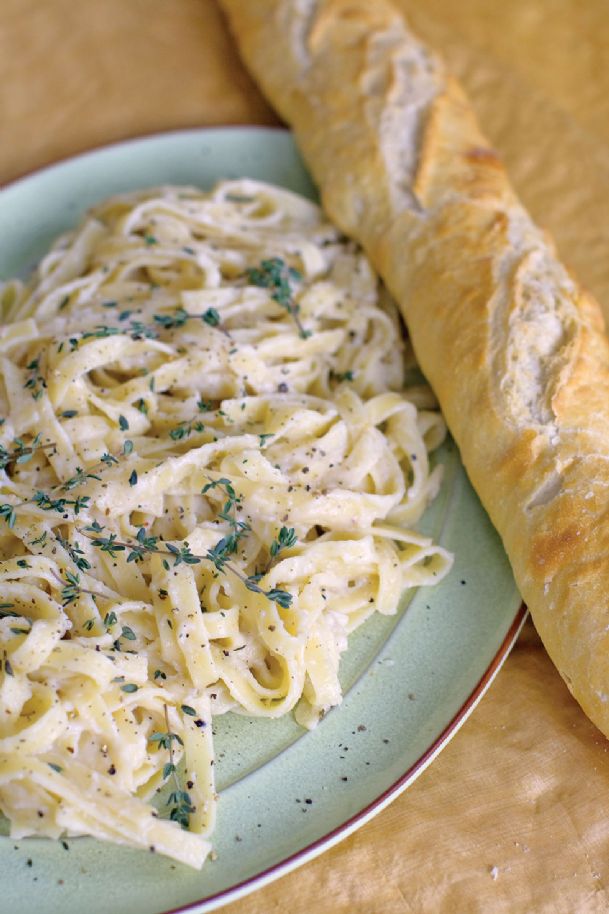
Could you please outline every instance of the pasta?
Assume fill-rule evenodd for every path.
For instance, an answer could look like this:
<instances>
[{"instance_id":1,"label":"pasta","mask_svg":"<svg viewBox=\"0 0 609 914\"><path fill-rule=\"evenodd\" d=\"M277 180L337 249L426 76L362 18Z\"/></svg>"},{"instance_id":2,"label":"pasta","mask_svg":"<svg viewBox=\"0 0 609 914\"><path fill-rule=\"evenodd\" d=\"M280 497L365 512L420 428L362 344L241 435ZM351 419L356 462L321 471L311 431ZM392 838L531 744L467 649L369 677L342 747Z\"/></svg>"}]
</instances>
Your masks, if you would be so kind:
<instances>
[{"instance_id":1,"label":"pasta","mask_svg":"<svg viewBox=\"0 0 609 914\"><path fill-rule=\"evenodd\" d=\"M337 669L350 633L374 612L394 613L405 587L433 584L449 571L451 555L411 529L439 488L441 467L430 470L428 453L442 441L446 429L425 386L404 387L407 365L395 309L360 250L326 221L316 205L288 191L252 180L223 181L211 192L170 186L115 197L93 209L77 230L59 239L28 281L11 280L0 289L0 538L0 811L10 820L13 837L87 835L157 851L197 868L206 860L216 815L212 718L227 711L274 718L293 710L302 726L311 727L342 698ZM165 787L158 811L150 802Z\"/></svg>"}]
</instances>

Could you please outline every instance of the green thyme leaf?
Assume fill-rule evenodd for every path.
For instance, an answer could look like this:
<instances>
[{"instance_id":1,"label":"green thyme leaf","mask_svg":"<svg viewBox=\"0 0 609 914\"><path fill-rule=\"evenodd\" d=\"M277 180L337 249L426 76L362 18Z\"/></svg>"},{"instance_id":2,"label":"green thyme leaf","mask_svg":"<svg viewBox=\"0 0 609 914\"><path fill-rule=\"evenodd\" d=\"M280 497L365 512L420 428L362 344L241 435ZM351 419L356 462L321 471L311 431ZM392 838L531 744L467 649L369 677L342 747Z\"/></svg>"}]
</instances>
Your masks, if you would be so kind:
<instances>
[{"instance_id":1,"label":"green thyme leaf","mask_svg":"<svg viewBox=\"0 0 609 914\"><path fill-rule=\"evenodd\" d=\"M277 537L270 546L270 555L274 558L284 549L293 547L297 541L297 540L294 528L289 528L282 526Z\"/></svg>"},{"instance_id":2,"label":"green thyme leaf","mask_svg":"<svg viewBox=\"0 0 609 914\"><path fill-rule=\"evenodd\" d=\"M281 258L275 257L262 260L257 268L249 268L246 272L249 281L253 286L268 288L271 292L271 298L287 311L295 322L301 338L305 339L312 335L310 331L304 329L299 317L300 306L294 301L291 281L298 281L302 278L300 273L296 270L288 267Z\"/></svg>"}]
</instances>

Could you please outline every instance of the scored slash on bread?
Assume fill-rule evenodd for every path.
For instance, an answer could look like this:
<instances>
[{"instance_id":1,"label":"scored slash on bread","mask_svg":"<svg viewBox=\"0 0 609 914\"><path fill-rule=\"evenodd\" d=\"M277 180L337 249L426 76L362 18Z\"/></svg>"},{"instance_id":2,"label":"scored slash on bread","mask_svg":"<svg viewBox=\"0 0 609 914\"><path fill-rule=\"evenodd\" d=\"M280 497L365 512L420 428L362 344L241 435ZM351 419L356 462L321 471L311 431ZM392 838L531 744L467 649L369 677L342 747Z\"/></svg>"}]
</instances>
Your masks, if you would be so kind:
<instances>
[{"instance_id":1,"label":"scored slash on bread","mask_svg":"<svg viewBox=\"0 0 609 914\"><path fill-rule=\"evenodd\" d=\"M560 263L549 237L536 226L512 190L499 159L480 130L467 97L436 56L409 30L401 15L383 0L221 0L246 64L274 106L291 127L320 191L325 209L342 230L360 242L402 309L419 363L435 391L472 483L502 538L519 587L552 660L588 716L609 736L609 347L599 306Z\"/></svg>"}]
</instances>

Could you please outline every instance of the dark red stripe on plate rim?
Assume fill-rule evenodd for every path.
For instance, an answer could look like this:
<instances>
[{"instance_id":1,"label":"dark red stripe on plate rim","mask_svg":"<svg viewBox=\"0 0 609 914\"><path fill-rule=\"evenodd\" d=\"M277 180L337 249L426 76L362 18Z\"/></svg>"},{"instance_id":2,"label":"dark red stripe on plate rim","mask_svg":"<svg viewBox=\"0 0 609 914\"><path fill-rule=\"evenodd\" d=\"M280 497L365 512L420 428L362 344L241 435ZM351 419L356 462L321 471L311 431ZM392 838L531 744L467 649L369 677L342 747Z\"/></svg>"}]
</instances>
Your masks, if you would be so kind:
<instances>
[{"instance_id":1,"label":"dark red stripe on plate rim","mask_svg":"<svg viewBox=\"0 0 609 914\"><path fill-rule=\"evenodd\" d=\"M313 858L348 836L360 826L364 824L404 791L424 770L463 724L492 682L514 645L528 615L527 607L522 602L497 652L486 670L464 703L429 747L402 775L374 800L357 813L315 841L275 864L241 882L221 891L181 906L167 910L162 914L192 914L221 907L246 895L284 875Z\"/></svg>"}]
</instances>

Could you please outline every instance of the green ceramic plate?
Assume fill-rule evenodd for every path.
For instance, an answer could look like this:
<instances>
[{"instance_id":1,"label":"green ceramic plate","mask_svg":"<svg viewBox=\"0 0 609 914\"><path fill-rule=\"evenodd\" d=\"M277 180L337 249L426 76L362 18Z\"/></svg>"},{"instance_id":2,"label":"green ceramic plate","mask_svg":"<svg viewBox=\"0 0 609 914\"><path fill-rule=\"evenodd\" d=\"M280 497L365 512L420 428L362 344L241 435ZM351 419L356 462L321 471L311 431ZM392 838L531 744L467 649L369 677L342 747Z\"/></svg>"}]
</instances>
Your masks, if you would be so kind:
<instances>
[{"instance_id":1,"label":"green ceramic plate","mask_svg":"<svg viewBox=\"0 0 609 914\"><path fill-rule=\"evenodd\" d=\"M215 843L218 857L197 873L162 858L85 839L69 840L69 848L37 838L14 842L0 827L1 909L16 914L156 914L170 910L207 912L264 884L323 851L364 823L407 787L454 734L488 686L516 638L524 614L502 546L464 475L455 446L449 441L438 458L446 467L442 492L420 525L457 556L452 572L437 588L405 593L402 612L395 618L376 617L355 633L341 668L346 700L311 733L303 733L292 720L254 720L228 715L217 721L218 772L221 797ZM251 128L232 128L172 133L116 145L63 162L13 184L0 192L0 278L29 270L56 234L74 224L86 206L115 192L166 182L209 186L219 178L247 176L272 181L313 197L314 189L287 131Z\"/></svg>"}]
</instances>

